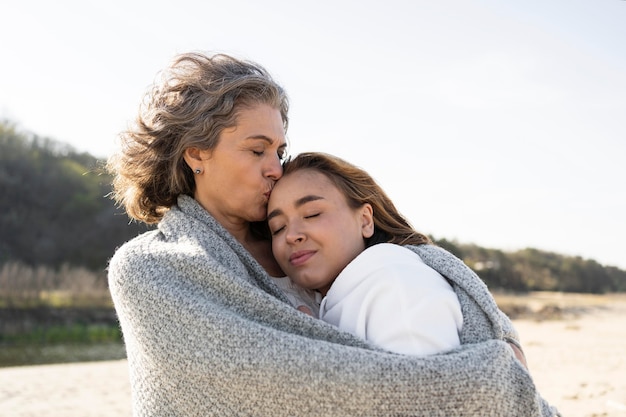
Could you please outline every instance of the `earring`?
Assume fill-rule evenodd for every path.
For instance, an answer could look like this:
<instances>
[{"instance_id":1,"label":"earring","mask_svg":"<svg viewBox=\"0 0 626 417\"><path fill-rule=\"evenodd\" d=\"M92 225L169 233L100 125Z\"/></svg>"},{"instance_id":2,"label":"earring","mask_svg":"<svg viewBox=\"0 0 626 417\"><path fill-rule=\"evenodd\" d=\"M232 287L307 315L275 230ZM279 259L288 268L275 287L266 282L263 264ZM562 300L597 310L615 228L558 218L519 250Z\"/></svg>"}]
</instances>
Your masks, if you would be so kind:
<instances>
[{"instance_id":1,"label":"earring","mask_svg":"<svg viewBox=\"0 0 626 417\"><path fill-rule=\"evenodd\" d=\"M201 169L198 168L194 170L195 174L200 174L202 172Z\"/></svg>"}]
</instances>

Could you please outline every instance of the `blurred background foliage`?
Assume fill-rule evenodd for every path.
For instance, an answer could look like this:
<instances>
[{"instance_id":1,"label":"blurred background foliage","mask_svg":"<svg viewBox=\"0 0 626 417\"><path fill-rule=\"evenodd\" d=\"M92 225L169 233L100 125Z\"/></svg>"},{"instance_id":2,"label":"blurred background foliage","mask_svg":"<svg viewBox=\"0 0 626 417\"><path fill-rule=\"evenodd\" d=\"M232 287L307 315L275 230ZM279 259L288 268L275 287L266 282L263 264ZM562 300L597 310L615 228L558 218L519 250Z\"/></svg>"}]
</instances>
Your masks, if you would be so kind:
<instances>
[{"instance_id":1,"label":"blurred background foliage","mask_svg":"<svg viewBox=\"0 0 626 417\"><path fill-rule=\"evenodd\" d=\"M509 252L496 249L485 248L472 244L464 244L444 239L434 239L437 244L447 249L460 258L481 277L490 289L519 292L538 291L552 291L601 294L605 293L626 291L626 271L612 266L604 266L593 260L559 254L530 248Z\"/></svg>"},{"instance_id":2,"label":"blurred background foliage","mask_svg":"<svg viewBox=\"0 0 626 417\"><path fill-rule=\"evenodd\" d=\"M128 217L106 196L110 191L111 178L104 173L103 162L86 153L78 153L70 147L49 139L19 132L9 122L0 123L0 266L8 262L16 262L35 267L45 266L57 270L63 265L82 267L94 271L101 271L117 246L148 228L136 223L130 223Z\"/></svg>"}]
</instances>

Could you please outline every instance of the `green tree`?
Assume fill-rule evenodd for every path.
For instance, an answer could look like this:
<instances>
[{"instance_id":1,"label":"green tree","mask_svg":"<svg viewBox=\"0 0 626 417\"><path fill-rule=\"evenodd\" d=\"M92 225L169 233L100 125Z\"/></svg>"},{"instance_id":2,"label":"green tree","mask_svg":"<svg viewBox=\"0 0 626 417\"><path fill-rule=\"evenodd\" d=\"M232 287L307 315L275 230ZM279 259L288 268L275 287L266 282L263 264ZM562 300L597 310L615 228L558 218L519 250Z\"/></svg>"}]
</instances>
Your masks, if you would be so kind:
<instances>
[{"instance_id":1,"label":"green tree","mask_svg":"<svg viewBox=\"0 0 626 417\"><path fill-rule=\"evenodd\" d=\"M101 170L104 162L84 153L78 153L70 147L49 139L20 132L10 123L0 123L0 264L9 260L22 262L28 265L44 265L54 267L67 263L92 269L103 269L117 246L149 228L129 221L107 196L111 190L111 178Z\"/></svg>"}]
</instances>

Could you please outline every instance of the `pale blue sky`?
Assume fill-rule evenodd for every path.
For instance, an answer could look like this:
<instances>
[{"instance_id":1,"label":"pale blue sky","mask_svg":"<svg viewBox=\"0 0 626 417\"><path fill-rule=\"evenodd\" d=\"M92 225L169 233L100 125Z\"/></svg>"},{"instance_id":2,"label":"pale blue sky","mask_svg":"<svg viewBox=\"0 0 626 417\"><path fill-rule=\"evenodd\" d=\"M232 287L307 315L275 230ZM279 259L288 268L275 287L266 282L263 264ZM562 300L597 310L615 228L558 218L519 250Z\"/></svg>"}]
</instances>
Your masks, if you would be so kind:
<instances>
[{"instance_id":1,"label":"pale blue sky","mask_svg":"<svg viewBox=\"0 0 626 417\"><path fill-rule=\"evenodd\" d=\"M72 144L76 149L104 157L113 151L117 134L133 117L144 90L176 53L194 50L227 52L262 63L286 88L292 101L289 137L293 154L307 149L334 153L369 170L419 231L446 238L507 250L530 247L593 259L626 269L626 120L626 0L398 0L242 1L59 1L7 0L2 5L0 85L0 117L15 121L22 129Z\"/></svg>"}]
</instances>

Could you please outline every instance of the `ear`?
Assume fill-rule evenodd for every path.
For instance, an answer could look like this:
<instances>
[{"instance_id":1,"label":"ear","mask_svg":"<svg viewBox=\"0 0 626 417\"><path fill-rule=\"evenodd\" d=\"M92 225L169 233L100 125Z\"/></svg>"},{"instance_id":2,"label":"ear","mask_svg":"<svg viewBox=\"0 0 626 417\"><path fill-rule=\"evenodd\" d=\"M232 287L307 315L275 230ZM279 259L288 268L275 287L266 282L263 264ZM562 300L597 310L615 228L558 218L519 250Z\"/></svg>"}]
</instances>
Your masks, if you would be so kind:
<instances>
[{"instance_id":1,"label":"ear","mask_svg":"<svg viewBox=\"0 0 626 417\"><path fill-rule=\"evenodd\" d=\"M368 203L365 203L360 209L360 213L362 224L362 234L363 238L367 238L371 237L374 233L374 229L373 210L372 206Z\"/></svg>"},{"instance_id":2,"label":"ear","mask_svg":"<svg viewBox=\"0 0 626 417\"><path fill-rule=\"evenodd\" d=\"M199 148L195 147L190 147L185 150L183 157L185 161L192 171L203 168L203 160L208 159L207 156L208 151L204 151Z\"/></svg>"}]
</instances>

